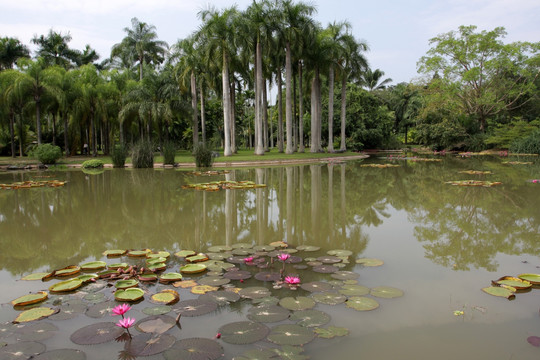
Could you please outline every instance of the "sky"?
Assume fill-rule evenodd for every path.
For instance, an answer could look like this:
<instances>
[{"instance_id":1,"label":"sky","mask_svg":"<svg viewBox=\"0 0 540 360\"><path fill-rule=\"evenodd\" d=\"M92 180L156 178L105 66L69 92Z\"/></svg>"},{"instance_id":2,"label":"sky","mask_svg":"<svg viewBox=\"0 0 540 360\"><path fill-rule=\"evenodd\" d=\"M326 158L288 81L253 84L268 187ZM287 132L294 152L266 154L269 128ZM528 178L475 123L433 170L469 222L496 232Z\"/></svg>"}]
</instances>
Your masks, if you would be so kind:
<instances>
[{"instance_id":1,"label":"sky","mask_svg":"<svg viewBox=\"0 0 540 360\"><path fill-rule=\"evenodd\" d=\"M393 84L419 79L416 63L429 50L429 39L443 33L458 29L459 25L477 25L479 30L491 30L499 26L504 26L508 34L504 42L525 41L540 42L540 0L382 0L376 1L354 0L316 0L307 2L316 6L318 12L312 17L324 26L335 21L348 21L352 26L352 33L359 40L366 41L370 48L366 56L372 69L380 69L385 72L385 77L393 79ZM29 41L36 35L47 34L50 29L73 36L69 46L82 51L87 43L101 55L100 61L108 57L112 46L121 41L125 34L124 28L131 26L131 18L136 17L141 21L155 26L159 39L165 41L170 45L196 31L201 23L196 14L211 5L219 9L235 5L241 10L246 9L253 0L219 0L211 1L189 0L0 0L0 36L15 37L35 50Z\"/></svg>"}]
</instances>

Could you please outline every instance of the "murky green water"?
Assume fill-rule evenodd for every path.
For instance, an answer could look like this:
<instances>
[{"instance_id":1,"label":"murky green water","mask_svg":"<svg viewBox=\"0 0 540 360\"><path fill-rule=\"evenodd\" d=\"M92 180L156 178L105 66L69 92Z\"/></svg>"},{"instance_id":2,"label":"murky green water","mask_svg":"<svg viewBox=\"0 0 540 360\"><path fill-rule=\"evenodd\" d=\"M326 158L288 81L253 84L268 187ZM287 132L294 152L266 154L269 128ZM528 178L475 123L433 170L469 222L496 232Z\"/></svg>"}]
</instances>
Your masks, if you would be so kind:
<instances>
[{"instance_id":1,"label":"murky green water","mask_svg":"<svg viewBox=\"0 0 540 360\"><path fill-rule=\"evenodd\" d=\"M507 165L497 158L482 157L462 158L448 156L441 162L395 161L400 167L383 169L360 167L366 163L387 161L373 159L342 164L321 164L295 167L233 170L226 176L198 177L181 170L107 170L100 174L90 175L78 170L16 173L0 173L0 184L28 180L60 179L68 181L66 187L0 191L0 282L1 322L11 321L18 315L8 302L26 293L47 289L51 283L19 281L22 276L98 259L112 263L120 260L103 258L102 252L108 248L133 249L146 248L174 252L185 249L205 251L209 246L245 242L260 245L282 240L294 246L313 245L322 247L318 253L303 253L302 257L319 256L333 249L353 250L352 261L344 269L359 273L358 283L367 287L390 286L404 290L405 296L394 299L378 299L380 307L374 311L358 312L343 305L334 306L318 304L316 308L332 315L330 325L349 328L349 336L330 340L318 339L305 346L305 353L315 359L539 359L540 350L527 343L527 337L540 334L540 288L519 294L511 301L486 295L480 289L501 276L540 272L540 185L527 180L540 178L540 164L537 158L532 165ZM225 307L212 314L182 320L182 330L175 329L177 338L200 337L213 338L220 326L229 322L244 320L251 301L243 300L231 308ZM123 345L115 342L93 346L77 346L68 340L72 332L94 320L81 314L73 319L53 322L60 328L57 335L43 342L48 349L72 348L85 350L88 359L116 358ZM249 180L268 185L260 189L208 192L181 189L183 184L226 179ZM504 184L492 188L451 186L444 182L462 179L500 181ZM384 266L369 268L354 264L354 259L363 257L384 259ZM251 347L226 344L222 342L227 360ZM317 280L331 281L330 275L301 271L302 282ZM491 170L491 175L460 175L459 170ZM140 310L149 305L147 301L135 305L134 315L138 320L145 316ZM181 300L197 297L180 288ZM178 271L179 259L170 259L172 271ZM238 286L262 285L254 279ZM299 289L293 296L307 296L309 292ZM0 342L13 343L15 339L5 336ZM113 289L101 290L111 299ZM268 347L271 343L259 342L255 347ZM464 311L462 316L453 315L455 310ZM149 287L151 293L163 286ZM146 359L162 359L161 354Z\"/></svg>"}]
</instances>

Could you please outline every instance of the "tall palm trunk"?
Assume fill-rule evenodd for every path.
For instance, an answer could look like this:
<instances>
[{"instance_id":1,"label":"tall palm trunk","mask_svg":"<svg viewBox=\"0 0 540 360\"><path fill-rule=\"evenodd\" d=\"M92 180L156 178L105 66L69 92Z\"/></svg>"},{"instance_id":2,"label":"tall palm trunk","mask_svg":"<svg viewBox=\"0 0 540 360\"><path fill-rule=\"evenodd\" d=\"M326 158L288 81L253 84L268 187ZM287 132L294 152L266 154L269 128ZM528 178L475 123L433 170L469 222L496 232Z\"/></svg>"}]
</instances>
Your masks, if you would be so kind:
<instances>
[{"instance_id":1,"label":"tall palm trunk","mask_svg":"<svg viewBox=\"0 0 540 360\"><path fill-rule=\"evenodd\" d=\"M61 113L61 117L63 121L64 129L64 143L66 156L67 158L70 154L69 147L69 141L68 130L69 132L68 125L68 121L66 113L63 110Z\"/></svg>"},{"instance_id":2,"label":"tall palm trunk","mask_svg":"<svg viewBox=\"0 0 540 360\"><path fill-rule=\"evenodd\" d=\"M15 116L15 112L11 109L10 108L9 121L10 140L11 146L11 157L15 158L15 141L14 128Z\"/></svg>"},{"instance_id":3,"label":"tall palm trunk","mask_svg":"<svg viewBox=\"0 0 540 360\"><path fill-rule=\"evenodd\" d=\"M299 152L303 153L305 151L304 140L304 134L303 130L304 130L303 122L304 110L303 87L303 70L302 63L303 62L299 61L298 66L299 72L298 77L299 75L299 121L298 125L299 131Z\"/></svg>"},{"instance_id":4,"label":"tall palm trunk","mask_svg":"<svg viewBox=\"0 0 540 360\"><path fill-rule=\"evenodd\" d=\"M311 108L311 115L312 119L311 124L311 147L310 152L314 153L322 151L321 144L321 115L322 111L321 106L321 94L319 72L318 67L315 71L315 74L312 81L311 100L312 101Z\"/></svg>"},{"instance_id":5,"label":"tall palm trunk","mask_svg":"<svg viewBox=\"0 0 540 360\"><path fill-rule=\"evenodd\" d=\"M227 54L224 50L223 53L222 82L222 87L224 123L224 156L232 156L230 137L230 116L231 112L229 78L229 63Z\"/></svg>"},{"instance_id":6,"label":"tall palm trunk","mask_svg":"<svg viewBox=\"0 0 540 360\"><path fill-rule=\"evenodd\" d=\"M231 152L235 154L236 152L237 154L236 137L236 123L235 119L236 117L235 104L236 92L234 79L231 83L230 96L231 94L231 124L230 128L231 134Z\"/></svg>"},{"instance_id":7,"label":"tall palm trunk","mask_svg":"<svg viewBox=\"0 0 540 360\"><path fill-rule=\"evenodd\" d=\"M198 144L198 128L197 103L196 80L195 75L193 69L191 72L191 79L190 79L192 103L192 119L193 141L193 145L195 148Z\"/></svg>"},{"instance_id":8,"label":"tall palm trunk","mask_svg":"<svg viewBox=\"0 0 540 360\"><path fill-rule=\"evenodd\" d=\"M262 45L258 39L256 46L256 66L255 73L256 77L255 102L255 134L256 138L255 145L255 149L254 153L257 155L264 155L263 130L263 95L263 84L262 61Z\"/></svg>"},{"instance_id":9,"label":"tall palm trunk","mask_svg":"<svg viewBox=\"0 0 540 360\"><path fill-rule=\"evenodd\" d=\"M203 145L207 146L206 145L206 126L205 121L206 123L205 112L205 105L204 96L203 83L201 80L200 90L199 88L200 94L201 110L201 132Z\"/></svg>"},{"instance_id":10,"label":"tall palm trunk","mask_svg":"<svg viewBox=\"0 0 540 360\"><path fill-rule=\"evenodd\" d=\"M282 81L281 74L278 70L277 77L278 97L277 101L278 107L278 149L279 153L283 153L284 149L284 145L283 122L283 117L282 94Z\"/></svg>"},{"instance_id":11,"label":"tall palm trunk","mask_svg":"<svg viewBox=\"0 0 540 360\"><path fill-rule=\"evenodd\" d=\"M342 75L341 100L341 138L340 151L346 151L346 95L347 75L344 71Z\"/></svg>"},{"instance_id":12,"label":"tall palm trunk","mask_svg":"<svg viewBox=\"0 0 540 360\"><path fill-rule=\"evenodd\" d=\"M56 112L53 112L52 115L52 124L53 132L52 145L56 145Z\"/></svg>"},{"instance_id":13,"label":"tall palm trunk","mask_svg":"<svg viewBox=\"0 0 540 360\"><path fill-rule=\"evenodd\" d=\"M263 126L263 144L264 150L265 152L269 151L268 140L268 107L266 79L264 79L263 94Z\"/></svg>"},{"instance_id":14,"label":"tall palm trunk","mask_svg":"<svg viewBox=\"0 0 540 360\"><path fill-rule=\"evenodd\" d=\"M20 157L23 157L23 116L22 114L23 112L22 109L19 115L19 151Z\"/></svg>"},{"instance_id":15,"label":"tall palm trunk","mask_svg":"<svg viewBox=\"0 0 540 360\"><path fill-rule=\"evenodd\" d=\"M42 142L42 133L41 129L40 112L40 97L38 96L35 97L36 115L36 124L37 138L37 142L39 146Z\"/></svg>"},{"instance_id":16,"label":"tall palm trunk","mask_svg":"<svg viewBox=\"0 0 540 360\"><path fill-rule=\"evenodd\" d=\"M287 141L286 150L286 154L293 154L293 138L292 123L293 119L292 102L292 70L291 49L290 42L287 42L286 47L286 111L286 131Z\"/></svg>"},{"instance_id":17,"label":"tall palm trunk","mask_svg":"<svg viewBox=\"0 0 540 360\"><path fill-rule=\"evenodd\" d=\"M335 65L331 64L329 70L328 87L329 85L328 114L328 142L327 151L331 153L335 152L334 151L333 144L333 124L334 108L333 110L334 102L334 66Z\"/></svg>"}]
</instances>

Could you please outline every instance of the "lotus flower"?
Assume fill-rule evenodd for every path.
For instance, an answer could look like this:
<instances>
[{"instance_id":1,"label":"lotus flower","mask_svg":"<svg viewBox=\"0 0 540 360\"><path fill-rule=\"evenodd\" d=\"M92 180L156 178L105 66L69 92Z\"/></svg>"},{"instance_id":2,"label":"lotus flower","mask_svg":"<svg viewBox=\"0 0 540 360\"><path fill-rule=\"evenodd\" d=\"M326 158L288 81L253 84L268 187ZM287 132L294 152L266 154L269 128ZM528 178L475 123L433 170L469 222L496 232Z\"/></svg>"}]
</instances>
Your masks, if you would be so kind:
<instances>
[{"instance_id":1,"label":"lotus flower","mask_svg":"<svg viewBox=\"0 0 540 360\"><path fill-rule=\"evenodd\" d=\"M540 183L540 180L536 179L533 179L532 182L535 183Z\"/></svg>"},{"instance_id":2,"label":"lotus flower","mask_svg":"<svg viewBox=\"0 0 540 360\"><path fill-rule=\"evenodd\" d=\"M113 316L115 315L119 315L123 316L125 313L131 309L131 308L132 307L125 303L119 305L112 309Z\"/></svg>"},{"instance_id":3,"label":"lotus flower","mask_svg":"<svg viewBox=\"0 0 540 360\"><path fill-rule=\"evenodd\" d=\"M119 321L116 325L117 326L127 329L129 329L135 323L135 319L133 318L127 317L120 320Z\"/></svg>"},{"instance_id":4,"label":"lotus flower","mask_svg":"<svg viewBox=\"0 0 540 360\"><path fill-rule=\"evenodd\" d=\"M287 284L294 285L300 284L300 278L296 276L286 276L285 279L285 281Z\"/></svg>"},{"instance_id":5,"label":"lotus flower","mask_svg":"<svg viewBox=\"0 0 540 360\"><path fill-rule=\"evenodd\" d=\"M249 257L244 258L244 262L246 263L250 263L253 262L254 258L254 257L251 256Z\"/></svg>"},{"instance_id":6,"label":"lotus flower","mask_svg":"<svg viewBox=\"0 0 540 360\"><path fill-rule=\"evenodd\" d=\"M279 260L284 261L285 261L290 258L290 254L286 253L282 253L277 256Z\"/></svg>"}]
</instances>

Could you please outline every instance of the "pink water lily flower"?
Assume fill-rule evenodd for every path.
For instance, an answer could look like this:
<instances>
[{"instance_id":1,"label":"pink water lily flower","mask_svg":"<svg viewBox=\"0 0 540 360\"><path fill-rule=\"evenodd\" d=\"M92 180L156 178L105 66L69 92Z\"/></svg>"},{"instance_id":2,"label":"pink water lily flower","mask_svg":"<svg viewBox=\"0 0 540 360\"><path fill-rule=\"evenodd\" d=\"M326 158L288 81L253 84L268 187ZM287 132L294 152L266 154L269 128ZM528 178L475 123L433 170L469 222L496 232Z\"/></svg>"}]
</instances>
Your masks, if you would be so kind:
<instances>
[{"instance_id":1,"label":"pink water lily flower","mask_svg":"<svg viewBox=\"0 0 540 360\"><path fill-rule=\"evenodd\" d=\"M533 179L532 182L535 183L540 183L540 180L536 179Z\"/></svg>"},{"instance_id":2,"label":"pink water lily flower","mask_svg":"<svg viewBox=\"0 0 540 360\"><path fill-rule=\"evenodd\" d=\"M254 257L251 256L249 257L244 258L244 262L246 263L250 263L253 262L254 258Z\"/></svg>"},{"instance_id":3,"label":"pink water lily flower","mask_svg":"<svg viewBox=\"0 0 540 360\"><path fill-rule=\"evenodd\" d=\"M300 278L296 276L286 276L285 279L285 281L287 284L296 285L300 283Z\"/></svg>"},{"instance_id":4,"label":"pink water lily flower","mask_svg":"<svg viewBox=\"0 0 540 360\"><path fill-rule=\"evenodd\" d=\"M135 319L133 318L127 317L120 320L119 321L116 325L117 326L127 329L131 327L135 323Z\"/></svg>"},{"instance_id":5,"label":"pink water lily flower","mask_svg":"<svg viewBox=\"0 0 540 360\"><path fill-rule=\"evenodd\" d=\"M277 256L279 260L284 261L285 261L290 258L290 254L286 253L282 253Z\"/></svg>"},{"instance_id":6,"label":"pink water lily flower","mask_svg":"<svg viewBox=\"0 0 540 360\"><path fill-rule=\"evenodd\" d=\"M123 316L125 313L131 309L131 308L132 307L125 303L122 304L117 306L112 309L113 316L115 315L119 315Z\"/></svg>"}]
</instances>

